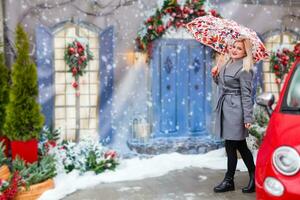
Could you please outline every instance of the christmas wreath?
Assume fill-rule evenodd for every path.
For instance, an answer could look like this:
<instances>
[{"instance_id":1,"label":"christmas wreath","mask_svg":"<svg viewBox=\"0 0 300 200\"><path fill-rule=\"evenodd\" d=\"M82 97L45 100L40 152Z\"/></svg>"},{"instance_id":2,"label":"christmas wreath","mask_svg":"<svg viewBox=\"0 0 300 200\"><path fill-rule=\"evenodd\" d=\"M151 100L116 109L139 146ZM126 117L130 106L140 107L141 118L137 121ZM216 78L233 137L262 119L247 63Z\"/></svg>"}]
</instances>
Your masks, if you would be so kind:
<instances>
[{"instance_id":1,"label":"christmas wreath","mask_svg":"<svg viewBox=\"0 0 300 200\"><path fill-rule=\"evenodd\" d=\"M161 9L156 9L155 13L148 18L146 20L143 24L142 28L138 31L138 35L136 39L135 38L136 44L138 49L142 51L147 52L148 58L151 57L152 51L152 45L153 41L161 37L165 33L168 28L173 27L177 29L181 27L188 22L189 22L198 17L210 14L217 17L221 16L215 10L211 10L207 13L204 9L205 0L164 0L161 4Z\"/></svg>"},{"instance_id":2,"label":"christmas wreath","mask_svg":"<svg viewBox=\"0 0 300 200\"><path fill-rule=\"evenodd\" d=\"M281 49L283 50L279 50L275 53L274 51L271 55L270 61L270 65L271 71L275 74L276 78L275 81L277 84L281 84L283 79L284 79L285 74L286 74L289 72L290 68L293 64L297 57L300 57L300 43L297 43L294 47L293 51L290 50L286 48Z\"/></svg>"},{"instance_id":3,"label":"christmas wreath","mask_svg":"<svg viewBox=\"0 0 300 200\"><path fill-rule=\"evenodd\" d=\"M72 84L72 86L76 89L78 89L79 83L79 76L82 76L89 61L93 59L93 56L88 44L84 45L77 40L74 40L74 41L68 44L66 49L65 50L65 54L64 59L69 68L69 71L75 79Z\"/></svg>"}]
</instances>

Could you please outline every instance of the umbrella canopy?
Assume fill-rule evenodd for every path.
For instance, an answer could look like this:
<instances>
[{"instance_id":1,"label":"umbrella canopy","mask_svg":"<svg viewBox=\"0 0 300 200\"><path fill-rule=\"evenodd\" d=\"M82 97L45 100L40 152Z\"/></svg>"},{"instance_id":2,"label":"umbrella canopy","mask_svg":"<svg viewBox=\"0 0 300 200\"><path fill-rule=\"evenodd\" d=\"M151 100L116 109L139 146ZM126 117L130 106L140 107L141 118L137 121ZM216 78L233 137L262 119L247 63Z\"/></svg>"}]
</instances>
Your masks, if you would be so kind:
<instances>
[{"instance_id":1,"label":"umbrella canopy","mask_svg":"<svg viewBox=\"0 0 300 200\"><path fill-rule=\"evenodd\" d=\"M264 45L257 35L255 31L243 26L232 20L215 17L211 15L205 15L207 16L199 17L188 23L186 25L187 30L192 33L196 40L202 43L211 47L216 51L224 54L228 51L228 47L234 43L234 42L241 37L249 38L252 45L252 53L254 62L258 62L260 60L267 58L269 55Z\"/></svg>"}]
</instances>

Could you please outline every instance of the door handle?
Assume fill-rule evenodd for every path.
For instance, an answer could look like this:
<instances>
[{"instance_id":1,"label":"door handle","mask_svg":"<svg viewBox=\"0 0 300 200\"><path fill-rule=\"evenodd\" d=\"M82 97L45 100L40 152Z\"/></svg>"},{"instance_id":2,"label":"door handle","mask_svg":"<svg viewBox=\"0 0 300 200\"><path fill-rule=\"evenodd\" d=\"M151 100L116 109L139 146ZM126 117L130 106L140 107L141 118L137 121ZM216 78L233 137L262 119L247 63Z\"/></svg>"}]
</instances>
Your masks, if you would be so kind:
<instances>
[{"instance_id":1,"label":"door handle","mask_svg":"<svg viewBox=\"0 0 300 200\"><path fill-rule=\"evenodd\" d=\"M168 84L166 87L167 90L171 90L171 85Z\"/></svg>"}]
</instances>

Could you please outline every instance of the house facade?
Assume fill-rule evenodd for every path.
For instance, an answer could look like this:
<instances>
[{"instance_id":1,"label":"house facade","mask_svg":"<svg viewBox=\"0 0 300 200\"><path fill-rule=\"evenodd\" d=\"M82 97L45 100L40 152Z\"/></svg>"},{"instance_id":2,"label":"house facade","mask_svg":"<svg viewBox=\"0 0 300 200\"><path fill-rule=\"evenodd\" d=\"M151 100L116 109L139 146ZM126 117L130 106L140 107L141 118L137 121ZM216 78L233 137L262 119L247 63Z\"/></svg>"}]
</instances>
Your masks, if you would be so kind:
<instances>
[{"instance_id":1,"label":"house facade","mask_svg":"<svg viewBox=\"0 0 300 200\"><path fill-rule=\"evenodd\" d=\"M135 40L138 31L145 20L160 5L155 1L139 0L101 1L89 0L81 1L75 0L35 1L19 0L2 0L2 9L4 26L3 31L7 61L9 67L13 63L14 55L14 30L17 23L22 23L28 34L31 42L32 56L36 61L38 69L39 83L39 101L46 119L46 125L61 129L61 138L74 140L77 134L80 138L89 137L111 145L115 148L126 151L133 149L143 152L156 153L161 146L170 146L170 149L180 143L188 143L187 148L192 146L202 150L217 147L219 143L218 139L214 137L214 112L216 87L213 83L209 72L215 61L211 49L198 43L182 29L175 30L170 28L165 35L154 42L152 58L147 62L145 54L136 49ZM255 30L265 43L267 48L275 50L280 47L292 47L293 43L300 39L299 3L295 1L281 1L276 4L272 1L207 1L205 5L206 9L215 8L223 17L232 19ZM72 87L73 78L64 60L64 53L67 45L76 39L87 44L88 43L94 59L89 62L85 72L79 81L79 92ZM255 88L259 87L264 91L272 92L277 96L280 88L275 82L275 76L270 71L268 61L256 64Z\"/></svg>"}]
</instances>

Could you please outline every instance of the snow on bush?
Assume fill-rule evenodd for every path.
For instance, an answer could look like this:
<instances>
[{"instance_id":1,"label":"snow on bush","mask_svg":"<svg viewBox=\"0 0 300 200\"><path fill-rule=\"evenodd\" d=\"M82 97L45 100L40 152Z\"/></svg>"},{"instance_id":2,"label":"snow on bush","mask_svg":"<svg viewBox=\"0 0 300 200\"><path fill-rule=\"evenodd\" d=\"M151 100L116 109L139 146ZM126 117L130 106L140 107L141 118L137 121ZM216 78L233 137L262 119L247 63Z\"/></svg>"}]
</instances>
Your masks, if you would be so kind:
<instances>
[{"instance_id":1,"label":"snow on bush","mask_svg":"<svg viewBox=\"0 0 300 200\"><path fill-rule=\"evenodd\" d=\"M64 172L68 173L73 170L77 170L82 173L88 171L93 171L97 174L102 172L106 170L114 170L118 164L117 159L117 154L115 151L104 148L99 142L90 139L86 139L77 143L66 141L64 141L49 150L49 154L54 155L57 163L56 165L58 173L64 173Z\"/></svg>"}]
</instances>

